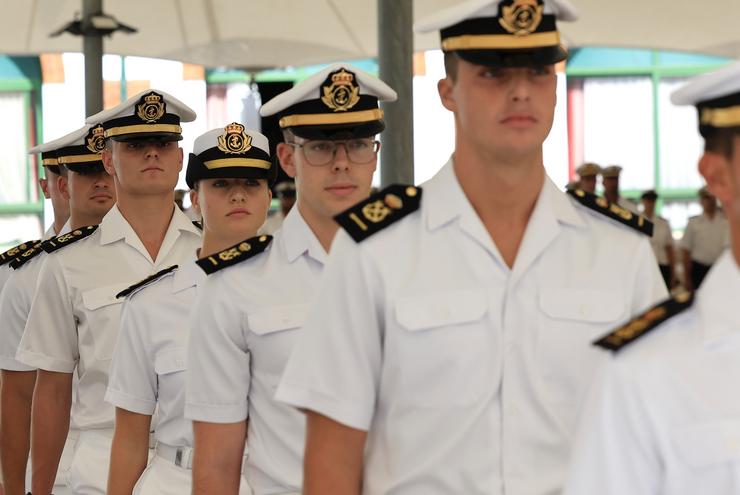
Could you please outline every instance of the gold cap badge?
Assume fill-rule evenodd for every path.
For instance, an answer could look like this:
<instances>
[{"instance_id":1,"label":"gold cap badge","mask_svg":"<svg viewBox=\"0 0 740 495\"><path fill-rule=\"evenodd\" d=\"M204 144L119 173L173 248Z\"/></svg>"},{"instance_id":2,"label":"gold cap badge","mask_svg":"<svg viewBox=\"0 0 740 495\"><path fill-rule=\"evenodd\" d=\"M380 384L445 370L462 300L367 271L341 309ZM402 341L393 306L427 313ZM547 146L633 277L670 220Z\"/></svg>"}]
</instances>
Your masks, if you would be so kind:
<instances>
[{"instance_id":1,"label":"gold cap badge","mask_svg":"<svg viewBox=\"0 0 740 495\"><path fill-rule=\"evenodd\" d=\"M323 95L321 99L324 104L335 112L346 111L354 107L360 101L359 88L355 81L355 74L342 69L333 73L327 78L327 83L330 79L331 84L324 84L322 87Z\"/></svg>"},{"instance_id":2,"label":"gold cap badge","mask_svg":"<svg viewBox=\"0 0 740 495\"><path fill-rule=\"evenodd\" d=\"M137 117L143 121L150 124L155 123L165 114L166 106L162 99L162 95L155 92L151 92L148 94L143 96L141 103L137 105Z\"/></svg>"},{"instance_id":3,"label":"gold cap badge","mask_svg":"<svg viewBox=\"0 0 740 495\"><path fill-rule=\"evenodd\" d=\"M89 130L86 140L87 145L87 149L94 153L98 154L102 152L105 148L105 142L104 129L102 125L98 124L98 125Z\"/></svg>"},{"instance_id":4,"label":"gold cap badge","mask_svg":"<svg viewBox=\"0 0 740 495\"><path fill-rule=\"evenodd\" d=\"M508 2L502 2L500 17L499 22L506 31L517 36L525 36L533 33L541 23L544 10L544 6L541 0L508 0ZM503 4L508 3L508 5Z\"/></svg>"},{"instance_id":5,"label":"gold cap badge","mask_svg":"<svg viewBox=\"0 0 740 495\"><path fill-rule=\"evenodd\" d=\"M251 147L252 138L245 131L245 127L238 123L231 123L224 128L224 133L218 137L218 149L228 154L239 154L244 153L250 149Z\"/></svg>"}]
</instances>

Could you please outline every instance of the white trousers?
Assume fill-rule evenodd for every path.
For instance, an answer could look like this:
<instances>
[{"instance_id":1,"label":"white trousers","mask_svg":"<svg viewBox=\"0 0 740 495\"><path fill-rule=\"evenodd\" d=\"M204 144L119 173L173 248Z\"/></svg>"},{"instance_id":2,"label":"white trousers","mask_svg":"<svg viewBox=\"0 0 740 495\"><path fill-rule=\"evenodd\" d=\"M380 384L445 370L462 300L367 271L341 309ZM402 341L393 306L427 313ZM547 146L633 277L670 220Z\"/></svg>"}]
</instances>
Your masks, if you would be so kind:
<instances>
[{"instance_id":1,"label":"white trousers","mask_svg":"<svg viewBox=\"0 0 740 495\"><path fill-rule=\"evenodd\" d=\"M72 494L79 495L102 495L106 494L110 455L113 433L113 429L105 429L101 430L88 430L80 432L75 448L70 468L67 473L67 485Z\"/></svg>"},{"instance_id":2,"label":"white trousers","mask_svg":"<svg viewBox=\"0 0 740 495\"><path fill-rule=\"evenodd\" d=\"M192 471L175 465L175 464L161 457L155 455L150 462L135 485L132 495L186 495L192 493ZM252 492L244 478L242 476L239 495L251 495Z\"/></svg>"}]
</instances>

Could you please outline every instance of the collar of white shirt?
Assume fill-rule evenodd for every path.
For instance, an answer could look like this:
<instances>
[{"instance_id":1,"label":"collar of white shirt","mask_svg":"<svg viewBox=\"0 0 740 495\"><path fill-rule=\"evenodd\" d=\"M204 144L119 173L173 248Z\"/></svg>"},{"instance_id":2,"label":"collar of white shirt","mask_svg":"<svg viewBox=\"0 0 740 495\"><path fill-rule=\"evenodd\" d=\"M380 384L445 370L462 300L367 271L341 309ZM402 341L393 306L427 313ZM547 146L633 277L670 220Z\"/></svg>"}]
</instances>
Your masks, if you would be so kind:
<instances>
[{"instance_id":1,"label":"collar of white shirt","mask_svg":"<svg viewBox=\"0 0 740 495\"><path fill-rule=\"evenodd\" d=\"M129 223L123 216L116 203L104 217L100 225L100 241L101 245L106 245L124 239L126 243L132 246L148 259L151 259L143 244ZM195 227L187 216L178 208L173 204L173 214L159 252L158 258L165 256L178 238L181 232L189 232L200 237L200 231Z\"/></svg>"},{"instance_id":2,"label":"collar of white shirt","mask_svg":"<svg viewBox=\"0 0 740 495\"><path fill-rule=\"evenodd\" d=\"M701 319L701 327L704 333L705 344L711 345L726 338L735 337L740 337L740 314L735 306L740 289L740 269L734 259L731 252L727 249L713 266L698 292L696 305Z\"/></svg>"},{"instance_id":3,"label":"collar of white shirt","mask_svg":"<svg viewBox=\"0 0 740 495\"><path fill-rule=\"evenodd\" d=\"M71 231L70 219L68 219L57 234L56 231L55 233L53 224L47 229L42 238L42 240L48 240L53 237L65 234Z\"/></svg>"},{"instance_id":4,"label":"collar of white shirt","mask_svg":"<svg viewBox=\"0 0 740 495\"><path fill-rule=\"evenodd\" d=\"M327 254L314 234L300 213L297 204L289 212L284 221L280 230L280 234L282 245L288 259L291 263L306 252L312 258L323 265L326 262Z\"/></svg>"}]
</instances>

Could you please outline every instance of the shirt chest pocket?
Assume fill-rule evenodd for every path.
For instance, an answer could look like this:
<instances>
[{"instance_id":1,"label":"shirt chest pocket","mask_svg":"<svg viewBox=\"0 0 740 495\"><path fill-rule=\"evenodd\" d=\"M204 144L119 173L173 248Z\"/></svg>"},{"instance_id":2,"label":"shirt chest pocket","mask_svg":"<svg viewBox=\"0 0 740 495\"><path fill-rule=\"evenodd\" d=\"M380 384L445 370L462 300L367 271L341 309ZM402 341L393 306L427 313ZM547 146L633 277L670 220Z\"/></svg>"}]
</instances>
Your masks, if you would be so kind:
<instances>
[{"instance_id":1,"label":"shirt chest pocket","mask_svg":"<svg viewBox=\"0 0 740 495\"><path fill-rule=\"evenodd\" d=\"M82 300L85 314L86 324L79 336L80 342L80 352L82 357L86 346L91 346L97 360L110 360L114 350L120 326L120 312L122 307L123 299L117 299L116 295L131 284L124 283L91 289L82 293Z\"/></svg>"},{"instance_id":2,"label":"shirt chest pocket","mask_svg":"<svg viewBox=\"0 0 740 495\"><path fill-rule=\"evenodd\" d=\"M684 469L686 464L693 469L702 469L714 467L719 468L733 466L735 470L740 470L740 420L732 419L731 420L717 421L684 427L673 432L672 439L678 456L685 465L679 469Z\"/></svg>"},{"instance_id":3,"label":"shirt chest pocket","mask_svg":"<svg viewBox=\"0 0 740 495\"><path fill-rule=\"evenodd\" d=\"M260 336L267 336L282 332L289 330L294 330L303 326L308 315L310 304L298 304L296 305L290 305L266 308L253 312L248 315L248 322L250 330L254 333Z\"/></svg>"},{"instance_id":4,"label":"shirt chest pocket","mask_svg":"<svg viewBox=\"0 0 740 495\"><path fill-rule=\"evenodd\" d=\"M162 376L185 371L187 367L186 351L184 347L176 347L163 350L156 354L154 360L154 368L157 375Z\"/></svg>"},{"instance_id":5,"label":"shirt chest pocket","mask_svg":"<svg viewBox=\"0 0 740 495\"><path fill-rule=\"evenodd\" d=\"M492 335L485 317L488 312L488 301L485 290L461 290L398 298L395 308L395 318L398 327L386 333L386 367L392 368L397 375L396 384L400 389L396 396L399 400L412 406L432 408L465 406L476 402L489 390L495 389L496 379L492 363L496 361Z\"/></svg>"}]
</instances>

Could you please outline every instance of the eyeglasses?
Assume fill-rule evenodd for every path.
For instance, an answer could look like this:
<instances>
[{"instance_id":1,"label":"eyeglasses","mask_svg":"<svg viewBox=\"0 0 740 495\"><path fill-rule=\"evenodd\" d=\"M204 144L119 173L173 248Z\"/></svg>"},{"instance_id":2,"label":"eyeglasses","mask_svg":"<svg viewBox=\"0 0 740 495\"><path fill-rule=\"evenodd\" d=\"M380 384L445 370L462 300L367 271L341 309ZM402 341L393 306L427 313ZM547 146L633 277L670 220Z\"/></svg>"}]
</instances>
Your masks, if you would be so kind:
<instances>
[{"instance_id":1,"label":"eyeglasses","mask_svg":"<svg viewBox=\"0 0 740 495\"><path fill-rule=\"evenodd\" d=\"M304 156L309 165L316 166L324 166L334 161L337 151L340 146L344 147L348 160L353 163L360 164L368 163L374 160L380 147L380 142L369 139L351 139L353 140L331 141L308 141L302 144L296 143L286 143L292 146L302 148Z\"/></svg>"}]
</instances>

